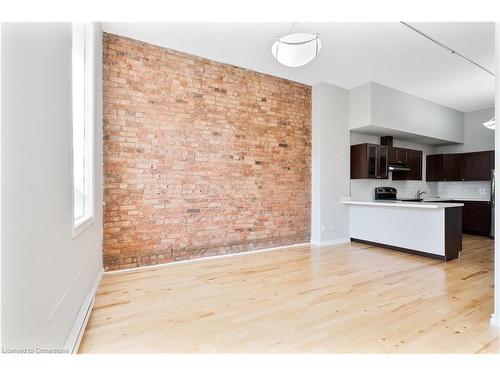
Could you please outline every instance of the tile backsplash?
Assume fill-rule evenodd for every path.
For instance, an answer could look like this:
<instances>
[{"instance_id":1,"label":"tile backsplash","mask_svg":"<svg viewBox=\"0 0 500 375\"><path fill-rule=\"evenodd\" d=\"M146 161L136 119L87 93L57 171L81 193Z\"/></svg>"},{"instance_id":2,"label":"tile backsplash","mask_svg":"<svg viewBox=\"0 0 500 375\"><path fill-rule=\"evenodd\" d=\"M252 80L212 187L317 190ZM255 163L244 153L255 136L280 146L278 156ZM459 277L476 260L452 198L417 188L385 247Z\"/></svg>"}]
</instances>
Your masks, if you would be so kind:
<instances>
[{"instance_id":1,"label":"tile backsplash","mask_svg":"<svg viewBox=\"0 0 500 375\"><path fill-rule=\"evenodd\" d=\"M467 181L465 182L438 182L438 193L440 197L451 198L490 198L490 189L491 189L489 181Z\"/></svg>"},{"instance_id":2,"label":"tile backsplash","mask_svg":"<svg viewBox=\"0 0 500 375\"><path fill-rule=\"evenodd\" d=\"M438 194L438 182L414 181L400 181L384 180L362 179L353 179L351 182L351 198L357 200L370 200L374 199L374 191L375 187L388 186L396 188L398 192L398 198L412 198L416 196L416 193L419 189L428 192L424 197L436 197Z\"/></svg>"},{"instance_id":3,"label":"tile backsplash","mask_svg":"<svg viewBox=\"0 0 500 375\"><path fill-rule=\"evenodd\" d=\"M398 192L398 198L414 198L418 189L428 192L422 197L427 198L437 197L465 199L466 198L490 198L490 182L481 181L479 182L437 182L415 181L402 181L382 180L360 179L351 180L351 195L352 199L363 200L370 200L374 199L374 188L382 186L390 186L396 188Z\"/></svg>"}]
</instances>

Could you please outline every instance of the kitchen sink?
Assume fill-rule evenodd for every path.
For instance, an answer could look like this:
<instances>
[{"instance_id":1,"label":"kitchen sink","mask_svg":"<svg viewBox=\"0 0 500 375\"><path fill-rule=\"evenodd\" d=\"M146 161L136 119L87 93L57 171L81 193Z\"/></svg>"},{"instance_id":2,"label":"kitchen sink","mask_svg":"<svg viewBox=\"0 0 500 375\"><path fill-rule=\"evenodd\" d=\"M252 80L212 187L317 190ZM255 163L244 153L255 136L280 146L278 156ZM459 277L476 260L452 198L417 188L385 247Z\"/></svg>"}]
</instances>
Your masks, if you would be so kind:
<instances>
[{"instance_id":1,"label":"kitchen sink","mask_svg":"<svg viewBox=\"0 0 500 375\"><path fill-rule=\"evenodd\" d=\"M406 199L400 199L400 201L405 202L421 202L424 200L421 198L408 198Z\"/></svg>"}]
</instances>

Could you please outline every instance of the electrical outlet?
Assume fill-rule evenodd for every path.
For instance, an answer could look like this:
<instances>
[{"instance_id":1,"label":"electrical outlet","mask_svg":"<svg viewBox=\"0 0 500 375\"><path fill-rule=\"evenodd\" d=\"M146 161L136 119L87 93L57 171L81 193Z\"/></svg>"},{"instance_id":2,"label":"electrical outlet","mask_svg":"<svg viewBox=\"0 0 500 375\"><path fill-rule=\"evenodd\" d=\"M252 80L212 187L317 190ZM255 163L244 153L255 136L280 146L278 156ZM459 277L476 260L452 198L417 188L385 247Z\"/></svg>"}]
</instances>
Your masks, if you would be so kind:
<instances>
[{"instance_id":1,"label":"electrical outlet","mask_svg":"<svg viewBox=\"0 0 500 375\"><path fill-rule=\"evenodd\" d=\"M326 231L326 226L324 225L321 226L321 231L324 232Z\"/></svg>"}]
</instances>

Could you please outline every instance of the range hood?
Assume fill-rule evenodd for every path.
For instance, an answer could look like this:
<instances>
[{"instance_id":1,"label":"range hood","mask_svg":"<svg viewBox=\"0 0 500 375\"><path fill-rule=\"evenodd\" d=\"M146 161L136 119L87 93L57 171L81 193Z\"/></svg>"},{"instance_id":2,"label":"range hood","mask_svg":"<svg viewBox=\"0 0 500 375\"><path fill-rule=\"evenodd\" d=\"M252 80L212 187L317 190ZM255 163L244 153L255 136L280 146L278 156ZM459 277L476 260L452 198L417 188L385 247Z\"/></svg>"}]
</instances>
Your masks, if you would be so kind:
<instances>
[{"instance_id":1,"label":"range hood","mask_svg":"<svg viewBox=\"0 0 500 375\"><path fill-rule=\"evenodd\" d=\"M389 165L389 171L410 171L410 168L406 167L407 166L393 165Z\"/></svg>"}]
</instances>

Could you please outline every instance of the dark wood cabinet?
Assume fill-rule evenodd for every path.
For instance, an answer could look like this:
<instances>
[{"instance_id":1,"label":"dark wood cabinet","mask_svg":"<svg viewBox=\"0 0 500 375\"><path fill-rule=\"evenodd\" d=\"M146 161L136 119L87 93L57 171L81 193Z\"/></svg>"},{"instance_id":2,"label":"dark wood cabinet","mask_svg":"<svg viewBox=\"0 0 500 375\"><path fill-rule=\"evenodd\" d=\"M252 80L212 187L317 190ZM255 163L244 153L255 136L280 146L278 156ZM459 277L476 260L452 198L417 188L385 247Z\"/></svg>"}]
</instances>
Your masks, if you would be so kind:
<instances>
[{"instance_id":1,"label":"dark wood cabinet","mask_svg":"<svg viewBox=\"0 0 500 375\"><path fill-rule=\"evenodd\" d=\"M445 154L443 158L443 181L461 181L461 158L460 154Z\"/></svg>"},{"instance_id":2,"label":"dark wood cabinet","mask_svg":"<svg viewBox=\"0 0 500 375\"><path fill-rule=\"evenodd\" d=\"M426 181L441 181L443 177L443 155L426 155Z\"/></svg>"},{"instance_id":3,"label":"dark wood cabinet","mask_svg":"<svg viewBox=\"0 0 500 375\"><path fill-rule=\"evenodd\" d=\"M351 179L388 179L389 169L389 165L401 165L410 167L410 171L396 171L392 172L392 180L422 180L422 159L423 155L422 151L398 148L384 145L368 144L351 145Z\"/></svg>"},{"instance_id":4,"label":"dark wood cabinet","mask_svg":"<svg viewBox=\"0 0 500 375\"><path fill-rule=\"evenodd\" d=\"M370 178L374 178L378 176L377 174L378 170L378 154L377 150L378 148L374 145L367 145L368 159L368 177Z\"/></svg>"},{"instance_id":5,"label":"dark wood cabinet","mask_svg":"<svg viewBox=\"0 0 500 375\"><path fill-rule=\"evenodd\" d=\"M392 180L422 180L422 170L423 156L423 152L419 150L413 150L407 149L409 150L405 150L407 155L407 165L411 171L396 171L392 172Z\"/></svg>"},{"instance_id":6,"label":"dark wood cabinet","mask_svg":"<svg viewBox=\"0 0 500 375\"><path fill-rule=\"evenodd\" d=\"M456 154L446 154L428 155L426 159L426 181L489 181L491 178L491 171L494 167L494 151L477 152Z\"/></svg>"},{"instance_id":7,"label":"dark wood cabinet","mask_svg":"<svg viewBox=\"0 0 500 375\"><path fill-rule=\"evenodd\" d=\"M494 151L485 151L483 152L477 152L467 153L461 154L461 176L463 181L489 181L491 178L491 172L494 167Z\"/></svg>"},{"instance_id":8,"label":"dark wood cabinet","mask_svg":"<svg viewBox=\"0 0 500 375\"><path fill-rule=\"evenodd\" d=\"M409 154L409 150L407 149L398 148L394 147L390 147L389 150L389 164L396 165L407 165L408 163Z\"/></svg>"},{"instance_id":9,"label":"dark wood cabinet","mask_svg":"<svg viewBox=\"0 0 500 375\"><path fill-rule=\"evenodd\" d=\"M461 181L461 158L460 154L439 154L435 155L427 155L426 160L426 181Z\"/></svg>"},{"instance_id":10,"label":"dark wood cabinet","mask_svg":"<svg viewBox=\"0 0 500 375\"><path fill-rule=\"evenodd\" d=\"M389 148L386 146L379 146L378 149L378 178L387 179L388 177L388 152Z\"/></svg>"},{"instance_id":11,"label":"dark wood cabinet","mask_svg":"<svg viewBox=\"0 0 500 375\"><path fill-rule=\"evenodd\" d=\"M374 144L360 144L351 146L351 179L388 179L388 147Z\"/></svg>"},{"instance_id":12,"label":"dark wood cabinet","mask_svg":"<svg viewBox=\"0 0 500 375\"><path fill-rule=\"evenodd\" d=\"M461 201L464 205L462 208L462 229L463 233L487 236L490 236L491 220L491 202L473 201Z\"/></svg>"},{"instance_id":13,"label":"dark wood cabinet","mask_svg":"<svg viewBox=\"0 0 500 375\"><path fill-rule=\"evenodd\" d=\"M422 172L423 156L423 152L419 150L409 150L408 155L408 165L410 169L409 176L408 180L422 180Z\"/></svg>"}]
</instances>

